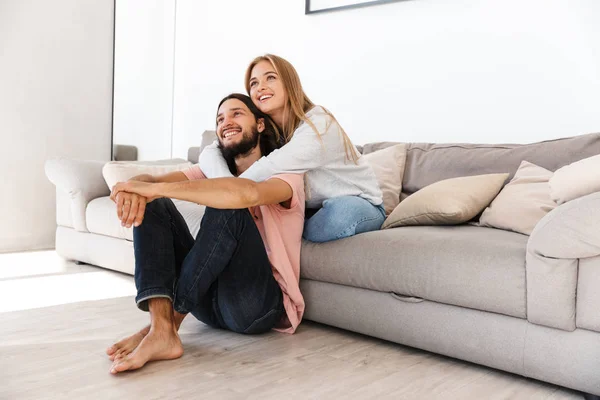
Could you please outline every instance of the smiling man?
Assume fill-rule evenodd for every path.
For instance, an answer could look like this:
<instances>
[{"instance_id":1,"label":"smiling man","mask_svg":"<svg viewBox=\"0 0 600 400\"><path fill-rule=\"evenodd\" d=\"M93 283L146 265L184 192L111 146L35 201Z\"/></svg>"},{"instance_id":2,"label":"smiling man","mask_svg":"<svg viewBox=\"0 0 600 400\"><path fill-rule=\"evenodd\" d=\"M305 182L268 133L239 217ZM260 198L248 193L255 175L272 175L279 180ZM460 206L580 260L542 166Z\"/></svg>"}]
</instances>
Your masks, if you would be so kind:
<instances>
[{"instance_id":1,"label":"smiling man","mask_svg":"<svg viewBox=\"0 0 600 400\"><path fill-rule=\"evenodd\" d=\"M134 226L136 305L142 310L150 312L150 325L108 348L107 353L113 362L111 373L141 368L147 361L174 359L183 356L183 347L177 331L188 312L210 326L247 334L261 333L273 329L292 334L301 321L304 310L304 301L299 288L299 261L305 202L303 176L295 174L276 175L261 183L239 178L207 179L196 164L188 170L157 177L142 175L115 186L111 197L117 204L117 213L124 226ZM237 177L259 159L279 147L279 141L269 117L261 113L246 95L232 94L223 99L219 105L216 120L219 146L233 174ZM193 239L184 220L170 198L190 201L207 206L197 237Z\"/></svg>"}]
</instances>

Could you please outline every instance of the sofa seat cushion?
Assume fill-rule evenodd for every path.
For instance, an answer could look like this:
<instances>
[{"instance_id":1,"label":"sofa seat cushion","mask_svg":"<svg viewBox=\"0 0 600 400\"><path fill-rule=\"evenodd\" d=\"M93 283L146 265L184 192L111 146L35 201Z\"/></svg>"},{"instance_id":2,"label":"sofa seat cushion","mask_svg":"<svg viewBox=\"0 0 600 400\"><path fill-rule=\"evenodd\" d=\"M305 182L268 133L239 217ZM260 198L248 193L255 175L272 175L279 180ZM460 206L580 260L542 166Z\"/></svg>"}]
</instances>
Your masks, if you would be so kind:
<instances>
[{"instance_id":1,"label":"sofa seat cushion","mask_svg":"<svg viewBox=\"0 0 600 400\"><path fill-rule=\"evenodd\" d=\"M116 208L114 202L108 197L102 197L92 200L88 205L86 211L86 222L88 226L88 230L92 233L133 241L133 228L122 227L120 222L116 214ZM175 205L184 218L194 239L198 233L205 207L194 203L178 200L173 200Z\"/></svg>"},{"instance_id":2,"label":"sofa seat cushion","mask_svg":"<svg viewBox=\"0 0 600 400\"><path fill-rule=\"evenodd\" d=\"M309 279L386 292L393 292L402 296L415 297L437 302L503 314L526 319L525 253L528 237L517 233L468 225L456 226L414 226L371 232L340 240L321 244L304 241L301 256L301 278Z\"/></svg>"}]
</instances>

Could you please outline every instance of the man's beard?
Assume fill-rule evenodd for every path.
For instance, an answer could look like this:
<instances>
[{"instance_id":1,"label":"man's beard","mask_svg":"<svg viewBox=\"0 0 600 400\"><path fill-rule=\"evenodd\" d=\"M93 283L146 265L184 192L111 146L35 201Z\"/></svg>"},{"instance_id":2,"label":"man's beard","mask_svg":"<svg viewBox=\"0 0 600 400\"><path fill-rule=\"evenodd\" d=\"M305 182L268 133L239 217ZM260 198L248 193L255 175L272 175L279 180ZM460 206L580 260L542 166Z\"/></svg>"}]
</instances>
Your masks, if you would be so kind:
<instances>
[{"instance_id":1,"label":"man's beard","mask_svg":"<svg viewBox=\"0 0 600 400\"><path fill-rule=\"evenodd\" d=\"M258 144L259 140L259 133L256 127L253 127L251 131L250 135L248 135L242 131L243 136L241 141L234 145L225 147L220 140L218 148L219 147L225 160L227 161L228 165L235 165L235 159L236 157L245 155L252 151Z\"/></svg>"}]
</instances>

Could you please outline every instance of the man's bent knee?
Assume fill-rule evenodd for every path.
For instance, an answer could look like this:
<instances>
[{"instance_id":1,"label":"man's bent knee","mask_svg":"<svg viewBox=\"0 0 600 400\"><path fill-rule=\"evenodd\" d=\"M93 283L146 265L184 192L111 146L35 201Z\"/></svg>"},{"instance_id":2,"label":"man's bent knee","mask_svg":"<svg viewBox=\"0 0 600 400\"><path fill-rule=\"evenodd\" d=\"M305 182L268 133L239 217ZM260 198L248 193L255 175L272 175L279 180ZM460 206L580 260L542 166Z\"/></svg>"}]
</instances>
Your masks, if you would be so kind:
<instances>
[{"instance_id":1,"label":"man's bent knee","mask_svg":"<svg viewBox=\"0 0 600 400\"><path fill-rule=\"evenodd\" d=\"M168 198L158 198L160 199L156 199L151 202L147 203L146 208L160 208L174 206L172 200Z\"/></svg>"},{"instance_id":2,"label":"man's bent knee","mask_svg":"<svg viewBox=\"0 0 600 400\"><path fill-rule=\"evenodd\" d=\"M206 207L203 218L207 218L212 220L215 219L220 219L225 222L234 217L243 217L250 216L248 209L219 209L210 207Z\"/></svg>"},{"instance_id":3,"label":"man's bent knee","mask_svg":"<svg viewBox=\"0 0 600 400\"><path fill-rule=\"evenodd\" d=\"M147 213L149 212L154 213L160 215L164 215L162 214L167 213L172 209L177 209L171 199L167 198L160 198L146 204L145 212Z\"/></svg>"}]
</instances>

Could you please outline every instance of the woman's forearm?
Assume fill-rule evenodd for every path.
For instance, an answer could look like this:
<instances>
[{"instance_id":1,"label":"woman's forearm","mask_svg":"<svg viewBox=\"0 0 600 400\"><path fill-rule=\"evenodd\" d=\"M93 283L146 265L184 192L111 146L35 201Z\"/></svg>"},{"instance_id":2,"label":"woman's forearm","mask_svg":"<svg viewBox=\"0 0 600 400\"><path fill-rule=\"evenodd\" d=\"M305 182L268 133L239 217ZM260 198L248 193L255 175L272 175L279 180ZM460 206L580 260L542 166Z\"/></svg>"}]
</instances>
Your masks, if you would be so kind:
<instances>
[{"instance_id":1,"label":"woman's forearm","mask_svg":"<svg viewBox=\"0 0 600 400\"><path fill-rule=\"evenodd\" d=\"M214 143L205 147L199 157L198 165L207 178L212 178L231 177L233 176L223 156L221 151L218 147L216 140Z\"/></svg>"}]
</instances>

